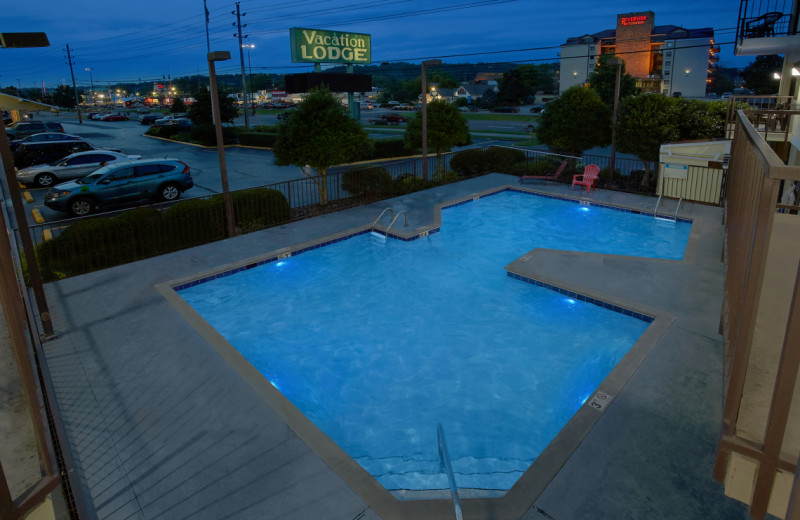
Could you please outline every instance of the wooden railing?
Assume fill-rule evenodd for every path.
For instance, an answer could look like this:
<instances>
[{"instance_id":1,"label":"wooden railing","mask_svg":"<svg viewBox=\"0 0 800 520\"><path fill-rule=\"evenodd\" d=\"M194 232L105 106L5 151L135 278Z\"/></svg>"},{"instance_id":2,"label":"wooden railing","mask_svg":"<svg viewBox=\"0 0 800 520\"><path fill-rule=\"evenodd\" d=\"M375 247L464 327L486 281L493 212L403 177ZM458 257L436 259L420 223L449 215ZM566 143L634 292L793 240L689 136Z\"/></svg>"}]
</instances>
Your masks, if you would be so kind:
<instances>
[{"instance_id":1,"label":"wooden railing","mask_svg":"<svg viewBox=\"0 0 800 520\"><path fill-rule=\"evenodd\" d=\"M759 382L772 390L763 438L758 442L738 435L737 429L747 377L755 377L748 373L757 322L767 310L760 304L772 295L762 293L765 277L774 279L776 272L767 269L775 218L779 211L786 212L779 200L782 193L800 179L800 167L786 166L759 134L750 122L745 112L741 110L736 113L736 130L732 146L727 185L725 245L726 276L721 326L724 337L725 379L725 398L722 429L714 472L715 480L724 481L732 452L744 455L758 464L751 504L750 515L760 520L766 513L778 469L795 473L797 454L781 454L800 358L800 291L798 285L800 277L795 271L779 273L794 288L775 379ZM800 218L794 214L781 217Z\"/></svg>"},{"instance_id":2,"label":"wooden railing","mask_svg":"<svg viewBox=\"0 0 800 520\"><path fill-rule=\"evenodd\" d=\"M725 138L732 139L734 135L737 111L741 109L747 110L747 116L753 126L765 134L764 140L767 140L768 134L784 134L784 140L788 140L791 130L791 117L800 113L796 109L793 96L781 96L737 95L729 97L726 112Z\"/></svg>"}]
</instances>

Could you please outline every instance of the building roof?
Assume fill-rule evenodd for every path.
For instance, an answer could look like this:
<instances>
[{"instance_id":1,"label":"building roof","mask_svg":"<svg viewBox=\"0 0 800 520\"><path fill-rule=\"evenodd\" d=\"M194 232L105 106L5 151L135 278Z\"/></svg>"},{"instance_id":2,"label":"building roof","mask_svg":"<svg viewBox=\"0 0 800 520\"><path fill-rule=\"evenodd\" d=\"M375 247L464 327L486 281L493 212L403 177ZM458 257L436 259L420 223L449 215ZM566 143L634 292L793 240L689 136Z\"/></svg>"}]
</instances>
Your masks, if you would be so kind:
<instances>
[{"instance_id":1,"label":"building roof","mask_svg":"<svg viewBox=\"0 0 800 520\"><path fill-rule=\"evenodd\" d=\"M19 110L31 112L44 110L57 109L57 107L35 101L29 100L16 96L0 93L0 109L7 110Z\"/></svg>"},{"instance_id":2,"label":"building roof","mask_svg":"<svg viewBox=\"0 0 800 520\"><path fill-rule=\"evenodd\" d=\"M653 28L651 36L660 39L712 38L714 37L714 30L710 27L694 29L689 29L673 25L658 25ZM616 38L616 29L607 29L596 33L575 37L569 37L564 45L573 45L589 43L593 43L602 40L607 40ZM592 41L585 41L591 37Z\"/></svg>"}]
</instances>

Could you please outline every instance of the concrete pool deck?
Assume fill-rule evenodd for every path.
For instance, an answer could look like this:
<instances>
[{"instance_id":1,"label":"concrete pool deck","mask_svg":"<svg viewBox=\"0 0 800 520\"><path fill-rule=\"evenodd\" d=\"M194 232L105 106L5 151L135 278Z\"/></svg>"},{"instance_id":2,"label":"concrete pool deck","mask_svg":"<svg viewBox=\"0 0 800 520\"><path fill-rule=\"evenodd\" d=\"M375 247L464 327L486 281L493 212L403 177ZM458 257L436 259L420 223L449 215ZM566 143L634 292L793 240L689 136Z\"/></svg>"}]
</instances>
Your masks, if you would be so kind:
<instances>
[{"instance_id":1,"label":"concrete pool deck","mask_svg":"<svg viewBox=\"0 0 800 520\"><path fill-rule=\"evenodd\" d=\"M494 174L370 205L364 206L53 283L46 286L55 328L62 336L43 345L73 457L81 493L97 518L211 518L373 519L380 518L281 418L217 353L157 290L155 286L371 223L385 206L408 211L410 229L433 223L435 205L505 184L517 186L517 177ZM702 219L704 223L694 262L664 262L543 250L530 262L533 274L663 311L676 318L566 463L529 510L525 519L638 518L747 519L747 506L724 496L722 487L711 478L721 419L722 395L722 339L718 332L723 280L721 208L687 204L680 216ZM652 210L655 198L598 190L589 199ZM530 184L530 188L545 192L586 196L565 186ZM472 518L468 501L464 506L465 518Z\"/></svg>"}]
</instances>

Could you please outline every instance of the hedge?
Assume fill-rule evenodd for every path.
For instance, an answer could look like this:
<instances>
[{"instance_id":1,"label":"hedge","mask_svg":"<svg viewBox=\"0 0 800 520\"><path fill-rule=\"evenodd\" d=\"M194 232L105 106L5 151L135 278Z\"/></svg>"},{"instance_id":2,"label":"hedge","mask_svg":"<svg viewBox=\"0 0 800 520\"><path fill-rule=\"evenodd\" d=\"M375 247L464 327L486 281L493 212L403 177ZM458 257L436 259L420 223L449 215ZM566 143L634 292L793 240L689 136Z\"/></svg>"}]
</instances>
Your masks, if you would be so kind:
<instances>
[{"instance_id":1,"label":"hedge","mask_svg":"<svg viewBox=\"0 0 800 520\"><path fill-rule=\"evenodd\" d=\"M238 135L239 144L248 146L261 147L272 147L277 139L277 134L273 133L259 132L243 132Z\"/></svg>"},{"instance_id":2,"label":"hedge","mask_svg":"<svg viewBox=\"0 0 800 520\"><path fill-rule=\"evenodd\" d=\"M368 168L354 169L349 170L343 174L341 184L342 188L353 196L371 199L378 199L391 194L393 186L393 181L391 175L387 169L383 167L377 166Z\"/></svg>"},{"instance_id":3,"label":"hedge","mask_svg":"<svg viewBox=\"0 0 800 520\"><path fill-rule=\"evenodd\" d=\"M226 238L226 221L223 195L219 194L207 199L192 199L175 203L163 213L151 208L138 208L110 217L97 217L78 221L65 229L55 238L37 246L37 254L43 276L47 281L123 264ZM264 188L257 188L231 193L236 227L246 233L288 221L290 217L289 203L280 191Z\"/></svg>"},{"instance_id":4,"label":"hedge","mask_svg":"<svg viewBox=\"0 0 800 520\"><path fill-rule=\"evenodd\" d=\"M517 169L516 165L525 161L525 155L523 151L510 148L492 147L486 150L476 149L470 149L457 152L451 159L449 167L463 177L472 177L492 172L503 173L513 173Z\"/></svg>"}]
</instances>

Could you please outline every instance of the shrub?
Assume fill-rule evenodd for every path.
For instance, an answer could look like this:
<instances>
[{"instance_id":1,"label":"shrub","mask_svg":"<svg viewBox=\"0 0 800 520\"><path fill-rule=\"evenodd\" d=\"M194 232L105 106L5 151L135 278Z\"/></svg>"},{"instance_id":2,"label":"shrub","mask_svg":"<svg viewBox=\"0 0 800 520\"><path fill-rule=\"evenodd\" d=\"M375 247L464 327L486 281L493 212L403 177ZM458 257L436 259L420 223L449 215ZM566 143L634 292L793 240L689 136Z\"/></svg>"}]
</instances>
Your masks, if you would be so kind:
<instances>
[{"instance_id":1,"label":"shrub","mask_svg":"<svg viewBox=\"0 0 800 520\"><path fill-rule=\"evenodd\" d=\"M342 175L342 188L355 197L380 198L391 193L393 186L392 177L386 168L382 167L370 167L361 169L349 170Z\"/></svg>"},{"instance_id":2,"label":"shrub","mask_svg":"<svg viewBox=\"0 0 800 520\"><path fill-rule=\"evenodd\" d=\"M277 134L273 133L257 132L243 132L238 135L239 144L248 146L263 147L267 148L273 145L277 138Z\"/></svg>"},{"instance_id":3,"label":"shrub","mask_svg":"<svg viewBox=\"0 0 800 520\"><path fill-rule=\"evenodd\" d=\"M217 146L216 135L216 131L214 125L205 123L206 124L197 124L191 128L191 140L200 144L207 146ZM223 144L236 144L236 133L234 129L230 127L222 127L223 139Z\"/></svg>"},{"instance_id":4,"label":"shrub","mask_svg":"<svg viewBox=\"0 0 800 520\"><path fill-rule=\"evenodd\" d=\"M436 185L443 185L459 181L460 179L459 175L455 171L447 170L448 171L437 172L433 175L432 182Z\"/></svg>"},{"instance_id":5,"label":"shrub","mask_svg":"<svg viewBox=\"0 0 800 520\"><path fill-rule=\"evenodd\" d=\"M520 150L509 148L491 147L485 151L488 168L490 172L505 173L516 164L525 161L525 153Z\"/></svg>"},{"instance_id":6,"label":"shrub","mask_svg":"<svg viewBox=\"0 0 800 520\"><path fill-rule=\"evenodd\" d=\"M412 174L404 174L394 179L394 194L395 196L408 194L430 188L437 185L433 181L427 181L419 177L417 177Z\"/></svg>"},{"instance_id":7,"label":"shrub","mask_svg":"<svg viewBox=\"0 0 800 520\"><path fill-rule=\"evenodd\" d=\"M69 226L57 237L40 245L37 250L43 273L57 273L76 274L118 265L149 257L164 251L165 245L159 238L161 234L161 213L150 208L138 208L114 217L103 217L81 220Z\"/></svg>"},{"instance_id":8,"label":"shrub","mask_svg":"<svg viewBox=\"0 0 800 520\"><path fill-rule=\"evenodd\" d=\"M169 126L153 126L145 132L147 136L148 135L167 139L171 139L175 135L186 131L184 128L177 125L171 125Z\"/></svg>"},{"instance_id":9,"label":"shrub","mask_svg":"<svg viewBox=\"0 0 800 520\"><path fill-rule=\"evenodd\" d=\"M488 172L485 154L482 149L470 149L457 152L450 158L450 168L463 177L472 177L484 174Z\"/></svg>"},{"instance_id":10,"label":"shrub","mask_svg":"<svg viewBox=\"0 0 800 520\"><path fill-rule=\"evenodd\" d=\"M404 139L379 139L377 140L373 140L374 149L373 154L373 158L377 159L395 157L399 157L411 154L411 151L407 149L404 143Z\"/></svg>"},{"instance_id":11,"label":"shrub","mask_svg":"<svg viewBox=\"0 0 800 520\"><path fill-rule=\"evenodd\" d=\"M288 221L290 217L290 210L289 203L281 192L273 189L260 188L232 192L232 200L236 225L245 232L249 232L268 227ZM215 195L214 199L218 198L224 202L221 195Z\"/></svg>"},{"instance_id":12,"label":"shrub","mask_svg":"<svg viewBox=\"0 0 800 520\"><path fill-rule=\"evenodd\" d=\"M257 125L252 128L252 132L270 133L277 134L278 130L278 125Z\"/></svg>"},{"instance_id":13,"label":"shrub","mask_svg":"<svg viewBox=\"0 0 800 520\"><path fill-rule=\"evenodd\" d=\"M223 239L226 235L226 225L224 204L222 198L213 197L209 199L191 199L179 202L168 209L164 215L166 234L174 238L186 247Z\"/></svg>"}]
</instances>

